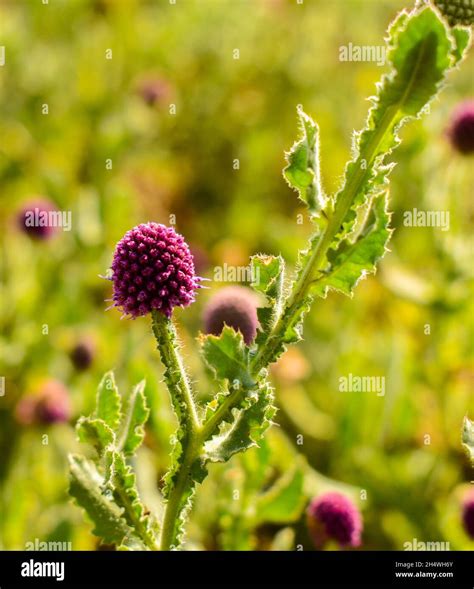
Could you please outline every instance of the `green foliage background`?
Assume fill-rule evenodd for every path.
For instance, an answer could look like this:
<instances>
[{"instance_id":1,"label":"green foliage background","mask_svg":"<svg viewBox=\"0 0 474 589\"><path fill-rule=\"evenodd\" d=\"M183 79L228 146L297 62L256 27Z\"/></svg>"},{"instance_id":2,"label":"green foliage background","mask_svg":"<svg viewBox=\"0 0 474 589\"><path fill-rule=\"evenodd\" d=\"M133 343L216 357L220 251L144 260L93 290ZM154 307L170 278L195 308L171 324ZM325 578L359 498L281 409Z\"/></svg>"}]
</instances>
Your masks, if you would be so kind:
<instances>
[{"instance_id":1,"label":"green foliage background","mask_svg":"<svg viewBox=\"0 0 474 589\"><path fill-rule=\"evenodd\" d=\"M281 175L284 153L296 139L296 104L301 104L321 125L322 181L328 193L337 189L349 153L352 129L362 127L374 85L385 69L373 63L339 62L340 45L381 45L388 23L407 2L396 0L304 0L187 0L146 2L135 0L56 0L46 5L31 1L0 3L1 42L6 48L6 64L0 68L0 180L2 252L1 373L6 379L6 394L0 398L0 547L20 550L33 539L71 541L73 549L94 549L98 545L80 511L67 499L67 453L78 449L72 425L23 429L14 421L14 406L46 378L62 380L70 390L75 418L92 410L96 388L104 372L113 368L122 391L146 377L146 395L152 410L145 445L135 460L141 494L148 506L160 512L159 483L168 463L169 437L175 428L148 320L120 321L117 310L105 311L111 288L104 279L116 241L133 225L150 220L168 224L172 218L196 254L201 275L211 279L216 265L244 266L253 252L281 253L292 266L311 229L302 208ZM459 101L472 95L473 59L471 54L431 109L430 115L403 130L391 183L394 237L376 276L360 283L352 300L333 293L316 304L306 321L304 342L288 352L273 372L280 428L273 427L263 445L214 468L199 492L188 536L190 548L235 549L312 547L305 528L303 508L312 495L339 487L360 502L365 524L363 549L402 549L406 541L446 541L452 549L473 549L460 524L460 501L472 475L459 438L463 416L472 412L472 271L469 262L473 217L471 159L454 154L445 137L451 111ZM23 203L35 194L48 195L61 210L72 211L72 232L61 232L49 243L33 242L17 230L14 217ZM212 381L199 362L196 339L205 302L221 284L210 282L191 308L176 313L191 373L210 394ZM339 377L350 374L386 376L386 395L338 392ZM450 210L450 230L403 227L403 211ZM77 374L68 357L72 345L82 337L92 337L98 351L92 369ZM164 98L149 107L138 90L146 79L160 79Z\"/></svg>"}]
</instances>

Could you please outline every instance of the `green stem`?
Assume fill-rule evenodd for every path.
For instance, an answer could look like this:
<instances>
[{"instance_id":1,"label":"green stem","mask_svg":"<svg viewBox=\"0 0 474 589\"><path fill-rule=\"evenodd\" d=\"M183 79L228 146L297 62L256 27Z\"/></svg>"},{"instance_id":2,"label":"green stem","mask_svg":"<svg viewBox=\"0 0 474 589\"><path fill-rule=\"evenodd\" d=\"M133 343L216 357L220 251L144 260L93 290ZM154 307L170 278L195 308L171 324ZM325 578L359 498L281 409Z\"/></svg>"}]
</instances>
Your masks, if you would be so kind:
<instances>
[{"instance_id":1,"label":"green stem","mask_svg":"<svg viewBox=\"0 0 474 589\"><path fill-rule=\"evenodd\" d=\"M126 513L135 530L144 543L150 550L154 551L158 550L158 545L154 537L150 534L141 520L136 516L134 508L130 503L128 495L120 488L116 490L120 498L120 502L124 507Z\"/></svg>"},{"instance_id":2,"label":"green stem","mask_svg":"<svg viewBox=\"0 0 474 589\"><path fill-rule=\"evenodd\" d=\"M178 519L181 511L185 506L185 499L183 502L183 495L188 483L191 473L191 468L201 449L200 439L196 434L192 434L184 451L184 458L177 475L176 481L173 487L165 507L165 511L162 523L160 546L160 550L165 551L178 547L174 545L176 535L176 531L178 524Z\"/></svg>"},{"instance_id":3,"label":"green stem","mask_svg":"<svg viewBox=\"0 0 474 589\"><path fill-rule=\"evenodd\" d=\"M171 320L167 318L156 310L152 312L152 324L153 332L157 342L157 346L163 363L166 369L165 376L172 402L180 422L185 422L193 432L201 427L189 381L185 371L181 357L179 353L179 346L175 327Z\"/></svg>"},{"instance_id":4,"label":"green stem","mask_svg":"<svg viewBox=\"0 0 474 589\"><path fill-rule=\"evenodd\" d=\"M229 394L218 408L204 424L200 433L199 437L202 444L210 438L222 420L231 410L235 406L249 393L249 389L245 387L242 387L230 393Z\"/></svg>"},{"instance_id":5,"label":"green stem","mask_svg":"<svg viewBox=\"0 0 474 589\"><path fill-rule=\"evenodd\" d=\"M152 311L153 329L161 359L165 367L165 380L167 384L173 406L179 422L179 427L185 433L180 441L183 448L183 460L177 473L176 478L166 504L162 525L160 544L160 550L172 550L175 541L179 515L184 506L186 499L182 497L186 489L191 468L201 449L200 434L202 428L188 378L186 374L180 354L176 331L172 322L157 311Z\"/></svg>"}]
</instances>

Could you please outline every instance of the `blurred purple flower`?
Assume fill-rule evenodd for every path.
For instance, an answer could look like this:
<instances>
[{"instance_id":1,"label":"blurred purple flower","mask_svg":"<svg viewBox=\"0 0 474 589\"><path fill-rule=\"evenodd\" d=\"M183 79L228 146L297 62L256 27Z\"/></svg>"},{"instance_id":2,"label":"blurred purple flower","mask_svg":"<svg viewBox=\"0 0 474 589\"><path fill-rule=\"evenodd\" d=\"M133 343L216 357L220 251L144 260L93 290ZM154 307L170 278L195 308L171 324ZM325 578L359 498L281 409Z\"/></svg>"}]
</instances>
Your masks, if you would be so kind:
<instances>
[{"instance_id":1,"label":"blurred purple flower","mask_svg":"<svg viewBox=\"0 0 474 589\"><path fill-rule=\"evenodd\" d=\"M450 126L448 133L451 143L456 150L461 153L466 155L474 153L474 100L469 100L459 104L452 116Z\"/></svg>"},{"instance_id":2,"label":"blurred purple flower","mask_svg":"<svg viewBox=\"0 0 474 589\"><path fill-rule=\"evenodd\" d=\"M20 229L31 238L42 240L47 240L54 236L58 228L48 222L48 214L58 209L52 202L45 198L38 197L27 202L19 212L17 216L17 223Z\"/></svg>"},{"instance_id":3,"label":"blurred purple flower","mask_svg":"<svg viewBox=\"0 0 474 589\"><path fill-rule=\"evenodd\" d=\"M70 350L70 356L72 363L76 369L76 370L81 371L87 370L91 365L94 359L95 353L95 346L91 339L84 339L77 342L75 346Z\"/></svg>"},{"instance_id":4,"label":"blurred purple flower","mask_svg":"<svg viewBox=\"0 0 474 589\"><path fill-rule=\"evenodd\" d=\"M308 527L313 540L316 547L321 548L327 540L332 539L337 541L341 547L349 546L356 547L361 544L362 519L359 511L352 501L344 495L336 492L328 492L321 496L313 499L308 507L307 514Z\"/></svg>"},{"instance_id":5,"label":"blurred purple flower","mask_svg":"<svg viewBox=\"0 0 474 589\"><path fill-rule=\"evenodd\" d=\"M138 87L138 93L149 106L153 106L157 103L166 99L171 95L171 86L167 81L161 78L151 77L141 81Z\"/></svg>"},{"instance_id":6,"label":"blurred purple flower","mask_svg":"<svg viewBox=\"0 0 474 589\"><path fill-rule=\"evenodd\" d=\"M474 492L468 493L463 502L462 509L462 520L465 532L470 538L474 540Z\"/></svg>"},{"instance_id":7,"label":"blurred purple flower","mask_svg":"<svg viewBox=\"0 0 474 589\"><path fill-rule=\"evenodd\" d=\"M51 379L45 382L37 392L27 395L20 399L16 407L15 413L17 421L22 425L45 424L50 424L69 421L72 411L69 393L64 384L56 380Z\"/></svg>"},{"instance_id":8,"label":"blurred purple flower","mask_svg":"<svg viewBox=\"0 0 474 589\"><path fill-rule=\"evenodd\" d=\"M247 345L251 344L255 338L258 325L257 310L257 302L254 294L246 288L239 286L230 286L222 289L214 296L208 304L204 312L204 329L206 334L220 335L225 324L237 331L242 333L244 340Z\"/></svg>"},{"instance_id":9,"label":"blurred purple flower","mask_svg":"<svg viewBox=\"0 0 474 589\"><path fill-rule=\"evenodd\" d=\"M192 255L188 246L182 237L173 228L152 222L137 226L126 233L116 246L112 266L113 296L114 305L130 316L136 317L145 315L156 309L169 318L175 306L186 306L195 301L195 291L199 286L200 278L196 276Z\"/></svg>"}]
</instances>

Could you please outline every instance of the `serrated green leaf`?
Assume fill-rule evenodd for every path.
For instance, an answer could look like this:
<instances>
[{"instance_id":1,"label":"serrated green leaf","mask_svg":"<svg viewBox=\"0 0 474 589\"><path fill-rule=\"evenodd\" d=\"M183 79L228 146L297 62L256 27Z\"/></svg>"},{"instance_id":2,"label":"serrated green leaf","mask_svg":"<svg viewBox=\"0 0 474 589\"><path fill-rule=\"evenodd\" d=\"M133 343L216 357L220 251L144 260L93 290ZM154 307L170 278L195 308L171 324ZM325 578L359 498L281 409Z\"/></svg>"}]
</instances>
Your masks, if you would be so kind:
<instances>
[{"instance_id":1,"label":"serrated green leaf","mask_svg":"<svg viewBox=\"0 0 474 589\"><path fill-rule=\"evenodd\" d=\"M104 496L102 492L102 480L93 463L78 455L69 455L70 473L70 483L69 492L79 506L85 510L94 525L93 533L101 538L104 543L120 545L127 536L133 536L132 530L123 518L120 508L113 502Z\"/></svg>"},{"instance_id":2,"label":"serrated green leaf","mask_svg":"<svg viewBox=\"0 0 474 589\"><path fill-rule=\"evenodd\" d=\"M292 470L286 472L269 490L262 494L257 499L255 509L255 524L267 522L276 523L289 523L298 520L306 503L306 498L304 492L304 473L302 468L298 465Z\"/></svg>"},{"instance_id":3,"label":"serrated green leaf","mask_svg":"<svg viewBox=\"0 0 474 589\"><path fill-rule=\"evenodd\" d=\"M196 485L204 480L207 475L207 470L202 460L199 458L194 461L191 465L179 501L176 520L174 523L173 544L173 548L178 548L183 541L188 514L192 506L192 502L196 491Z\"/></svg>"},{"instance_id":4,"label":"serrated green leaf","mask_svg":"<svg viewBox=\"0 0 474 589\"><path fill-rule=\"evenodd\" d=\"M462 441L463 446L466 451L471 462L472 466L474 466L474 422L469 419L470 418L465 417L463 422Z\"/></svg>"},{"instance_id":5,"label":"serrated green leaf","mask_svg":"<svg viewBox=\"0 0 474 589\"><path fill-rule=\"evenodd\" d=\"M84 443L88 443L94 446L99 456L102 457L107 447L115 443L115 435L111 428L102 419L91 417L82 417L77 421L76 430L79 440Z\"/></svg>"},{"instance_id":6,"label":"serrated green leaf","mask_svg":"<svg viewBox=\"0 0 474 589\"><path fill-rule=\"evenodd\" d=\"M285 274L285 266L283 258L279 256L256 255L251 258L252 274L255 278L251 286L258 292L266 296L268 306L258 308L257 313L259 324L258 333L255 342L260 347L265 341L280 311L283 300L283 293Z\"/></svg>"},{"instance_id":7,"label":"serrated green leaf","mask_svg":"<svg viewBox=\"0 0 474 589\"><path fill-rule=\"evenodd\" d=\"M402 12L389 29L387 58L391 69L377 86L377 95L372 99L373 105L370 110L365 128L354 136L353 148L354 158L346 167L344 184L335 198L335 219L340 227L331 247L335 247L339 241L350 235L357 217L357 209L373 196L383 192L393 165L385 165L384 160L399 143L398 130L407 119L419 116L438 92L446 74L460 56L461 48L465 43L465 36L457 35L458 47L442 21L432 9L428 7L410 14Z\"/></svg>"},{"instance_id":8,"label":"serrated green leaf","mask_svg":"<svg viewBox=\"0 0 474 589\"><path fill-rule=\"evenodd\" d=\"M137 533L148 549L154 550L158 550L157 539L158 527L157 523L151 515L147 513L147 509L140 500L136 483L136 477L130 466L126 464L124 454L113 450L112 455L112 474L109 482L115 502L119 507L123 509L123 518L133 530ZM130 549L129 544L124 545Z\"/></svg>"},{"instance_id":9,"label":"serrated green leaf","mask_svg":"<svg viewBox=\"0 0 474 589\"><path fill-rule=\"evenodd\" d=\"M364 230L353 244L348 240L342 241L335 252L330 252L329 259L330 264L320 279L316 280L311 288L311 292L324 298L330 288L350 296L357 283L368 274L375 273L377 261L385 254L387 244L393 231L389 227L390 215L387 211L387 198L385 194L374 198L370 214Z\"/></svg>"},{"instance_id":10,"label":"serrated green leaf","mask_svg":"<svg viewBox=\"0 0 474 589\"><path fill-rule=\"evenodd\" d=\"M302 338L304 317L311 307L313 296L309 292L306 296L291 306L285 308L279 320L281 324L282 328L276 335L272 334L267 337L265 343L268 351L265 356L265 360L264 365L267 366L277 360L284 352L287 348L287 345L299 342Z\"/></svg>"},{"instance_id":11,"label":"serrated green leaf","mask_svg":"<svg viewBox=\"0 0 474 589\"><path fill-rule=\"evenodd\" d=\"M176 477L182 464L182 461L184 457L183 452L183 445L188 442L186 439L188 434L183 427L179 426L171 438L170 467L163 477L163 487L162 492L164 497L168 498L175 484Z\"/></svg>"},{"instance_id":12,"label":"serrated green leaf","mask_svg":"<svg viewBox=\"0 0 474 589\"><path fill-rule=\"evenodd\" d=\"M272 353L267 357L268 364L276 361L285 351L288 344L296 343L302 339L303 323L304 316L309 310L311 306L313 298L312 294L308 292L305 296L285 307L278 319L283 328L277 336L271 335L265 338L265 344L272 349ZM299 251L295 278L291 286L293 290L296 284L300 281L313 254L313 252L320 239L319 233L310 238L309 247L305 250Z\"/></svg>"},{"instance_id":13,"label":"serrated green leaf","mask_svg":"<svg viewBox=\"0 0 474 589\"><path fill-rule=\"evenodd\" d=\"M248 348L245 346L242 334L225 325L220 336L209 335L201 336L202 353L204 359L209 367L215 374L218 379L227 379L231 384L236 381L246 388L251 388L254 384L253 380L250 376L249 371L249 359Z\"/></svg>"},{"instance_id":14,"label":"serrated green leaf","mask_svg":"<svg viewBox=\"0 0 474 589\"><path fill-rule=\"evenodd\" d=\"M453 54L455 59L456 65L462 60L466 53L466 51L470 44L471 38L471 33L470 29L460 27L456 27L451 30L451 34L455 41L456 46Z\"/></svg>"},{"instance_id":15,"label":"serrated green leaf","mask_svg":"<svg viewBox=\"0 0 474 589\"><path fill-rule=\"evenodd\" d=\"M256 445L270 425L276 410L273 405L273 395L269 385L265 384L245 399L242 409L233 408L231 421L222 423L219 433L206 442L204 449L205 459L214 462L226 462L235 454Z\"/></svg>"},{"instance_id":16,"label":"serrated green leaf","mask_svg":"<svg viewBox=\"0 0 474 589\"><path fill-rule=\"evenodd\" d=\"M112 478L113 472L113 459L115 451L116 451L113 445L108 446L103 455L101 467L102 467L101 472L103 471L104 475L104 485L107 486Z\"/></svg>"},{"instance_id":17,"label":"serrated green leaf","mask_svg":"<svg viewBox=\"0 0 474 589\"><path fill-rule=\"evenodd\" d=\"M309 210L312 215L316 215L325 205L325 198L321 187L319 157L319 129L316 123L300 108L298 110L298 117L301 130L301 137L292 147L286 155L287 165L283 170L283 174L289 185L299 193L299 198L307 205Z\"/></svg>"},{"instance_id":18,"label":"serrated green leaf","mask_svg":"<svg viewBox=\"0 0 474 589\"><path fill-rule=\"evenodd\" d=\"M257 307L257 316L259 324L258 332L255 341L257 345L263 344L266 339L274 321L275 311L273 306L269 306L265 307Z\"/></svg>"},{"instance_id":19,"label":"serrated green leaf","mask_svg":"<svg viewBox=\"0 0 474 589\"><path fill-rule=\"evenodd\" d=\"M144 426L149 416L149 412L144 391L145 387L145 381L142 381L133 388L131 393L125 400L125 406L121 424L120 443L120 449L127 455L133 455L142 442L144 437Z\"/></svg>"},{"instance_id":20,"label":"serrated green leaf","mask_svg":"<svg viewBox=\"0 0 474 589\"><path fill-rule=\"evenodd\" d=\"M382 112L393 105L400 111L397 117L409 116L416 117L437 92L447 70L453 64L452 53L453 48L446 27L431 8L426 8L407 19L403 16L395 21L389 31L388 62L393 65L394 70L383 79L376 106L371 114L373 123L377 123Z\"/></svg>"},{"instance_id":21,"label":"serrated green leaf","mask_svg":"<svg viewBox=\"0 0 474 589\"><path fill-rule=\"evenodd\" d=\"M272 256L259 254L251 257L252 276L255 278L251 285L253 289L265 295L269 298L277 301L281 295L284 276L284 271L285 265L282 256Z\"/></svg>"},{"instance_id":22,"label":"serrated green leaf","mask_svg":"<svg viewBox=\"0 0 474 589\"><path fill-rule=\"evenodd\" d=\"M111 370L104 375L99 385L97 393L95 416L106 423L112 431L116 432L120 424L121 410L121 399L115 381L114 375Z\"/></svg>"}]
</instances>

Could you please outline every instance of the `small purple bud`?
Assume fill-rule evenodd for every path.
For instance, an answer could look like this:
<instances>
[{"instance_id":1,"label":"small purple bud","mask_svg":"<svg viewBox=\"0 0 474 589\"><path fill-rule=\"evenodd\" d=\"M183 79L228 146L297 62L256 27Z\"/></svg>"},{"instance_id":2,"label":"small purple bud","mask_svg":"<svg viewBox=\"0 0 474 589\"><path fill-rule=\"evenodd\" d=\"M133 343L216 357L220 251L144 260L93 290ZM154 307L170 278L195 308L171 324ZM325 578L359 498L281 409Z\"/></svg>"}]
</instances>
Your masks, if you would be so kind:
<instances>
[{"instance_id":1,"label":"small purple bud","mask_svg":"<svg viewBox=\"0 0 474 589\"><path fill-rule=\"evenodd\" d=\"M363 526L361 516L359 511L352 501L344 495L336 492L329 492L312 500L307 510L307 517L308 527L314 543L317 548L321 548L329 539L336 540L341 547L351 546L356 547L360 545L361 541L361 534Z\"/></svg>"},{"instance_id":2,"label":"small purple bud","mask_svg":"<svg viewBox=\"0 0 474 589\"><path fill-rule=\"evenodd\" d=\"M17 216L17 223L20 229L31 238L39 240L47 240L54 236L57 231L57 227L50 222L49 213L57 211L57 207L50 201L41 197L28 201L19 212Z\"/></svg>"},{"instance_id":3,"label":"small purple bud","mask_svg":"<svg viewBox=\"0 0 474 589\"><path fill-rule=\"evenodd\" d=\"M474 540L474 492L468 493L463 502L462 509L462 520L464 529L466 533L470 538Z\"/></svg>"},{"instance_id":4,"label":"small purple bud","mask_svg":"<svg viewBox=\"0 0 474 589\"><path fill-rule=\"evenodd\" d=\"M465 155L473 154L474 150L474 100L469 100L459 104L452 116L450 126L448 133L452 146L459 152Z\"/></svg>"},{"instance_id":5,"label":"small purple bud","mask_svg":"<svg viewBox=\"0 0 474 589\"><path fill-rule=\"evenodd\" d=\"M138 92L142 99L150 106L152 106L169 98L171 93L171 88L169 84L166 80L159 78L149 78L143 80L139 85Z\"/></svg>"},{"instance_id":6,"label":"small purple bud","mask_svg":"<svg viewBox=\"0 0 474 589\"><path fill-rule=\"evenodd\" d=\"M29 394L23 397L19 402L16 407L15 413L17 421L22 425L45 424L50 424L69 421L72 411L69 393L65 386L61 382L54 380L47 380L36 393Z\"/></svg>"},{"instance_id":7,"label":"small purple bud","mask_svg":"<svg viewBox=\"0 0 474 589\"><path fill-rule=\"evenodd\" d=\"M208 304L204 312L204 329L206 334L220 335L225 324L237 331L241 332L246 344L250 345L255 338L257 331L258 324L257 311L257 303L255 295L246 288L239 286L230 286L222 289L214 296Z\"/></svg>"},{"instance_id":8,"label":"small purple bud","mask_svg":"<svg viewBox=\"0 0 474 589\"><path fill-rule=\"evenodd\" d=\"M133 318L145 315L156 309L169 318L175 306L185 307L195 301L195 292L200 286L200 278L196 276L192 253L182 237L173 228L152 222L137 226L126 233L116 247L112 264L113 297L114 305Z\"/></svg>"},{"instance_id":9,"label":"small purple bud","mask_svg":"<svg viewBox=\"0 0 474 589\"><path fill-rule=\"evenodd\" d=\"M95 353L95 346L91 339L83 339L76 344L70 351L70 359L76 370L81 371L87 370L91 365L94 359Z\"/></svg>"}]
</instances>

